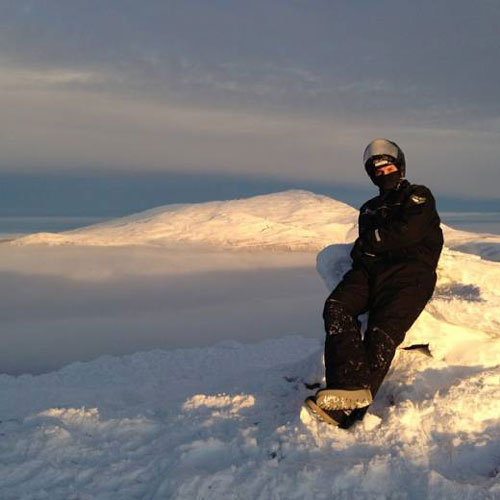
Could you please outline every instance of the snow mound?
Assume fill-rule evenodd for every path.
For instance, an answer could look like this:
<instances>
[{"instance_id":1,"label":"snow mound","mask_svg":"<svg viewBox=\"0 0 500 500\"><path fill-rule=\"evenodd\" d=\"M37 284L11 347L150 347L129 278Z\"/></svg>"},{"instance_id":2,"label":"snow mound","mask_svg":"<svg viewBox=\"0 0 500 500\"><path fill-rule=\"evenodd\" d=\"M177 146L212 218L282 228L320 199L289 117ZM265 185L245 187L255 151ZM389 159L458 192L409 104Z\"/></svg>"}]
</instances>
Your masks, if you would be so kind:
<instances>
[{"instance_id":1,"label":"snow mound","mask_svg":"<svg viewBox=\"0 0 500 500\"><path fill-rule=\"evenodd\" d=\"M356 235L357 211L348 205L325 196L301 190L293 190L274 194L257 196L248 199L190 204L167 205L129 216L61 233L39 233L16 239L14 245L98 245L102 246L143 245L176 246L185 244L231 249L276 249L317 251L333 241L344 242L352 241Z\"/></svg>"},{"instance_id":2,"label":"snow mound","mask_svg":"<svg viewBox=\"0 0 500 500\"><path fill-rule=\"evenodd\" d=\"M482 259L478 256L466 254L445 248L441 256L437 271L438 279L433 297L422 315L414 325L407 336L407 342L418 344L431 341L431 350L434 354L442 350L440 346L443 341L448 346L449 325L455 325L461 328L460 334L455 340L455 345L467 345L470 349L478 336L483 340L500 338L500 286L500 264ZM328 246L317 255L317 271L323 279L328 290L332 290L351 266L351 260L349 256L351 245L346 244ZM471 358L484 355L500 356L496 350L481 353L471 352ZM432 336L426 329L432 322Z\"/></svg>"}]
</instances>

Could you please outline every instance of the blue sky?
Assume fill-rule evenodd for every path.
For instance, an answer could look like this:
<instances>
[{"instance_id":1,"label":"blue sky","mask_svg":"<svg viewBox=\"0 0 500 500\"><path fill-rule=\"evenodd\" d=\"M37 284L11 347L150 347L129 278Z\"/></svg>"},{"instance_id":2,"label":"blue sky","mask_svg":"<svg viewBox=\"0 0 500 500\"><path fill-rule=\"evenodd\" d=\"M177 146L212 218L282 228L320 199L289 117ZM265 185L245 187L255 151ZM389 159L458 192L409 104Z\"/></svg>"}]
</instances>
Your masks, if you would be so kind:
<instances>
[{"instance_id":1,"label":"blue sky","mask_svg":"<svg viewBox=\"0 0 500 500\"><path fill-rule=\"evenodd\" d=\"M374 137L386 136L401 144L407 156L409 180L429 185L440 196L458 199L499 200L500 72L498 67L500 4L494 1L328 1L304 0L200 1L62 0L25 1L0 1L0 178L15 176L20 195L11 203L9 211L22 206L22 179L30 183L44 175L53 180L70 176L98 183L104 177L173 180L189 176L194 183L179 183L177 195L191 201L207 179L228 179L240 196L252 177L264 186L349 186L363 191L371 188L361 166L362 148ZM71 199L60 198L59 212L71 211ZM225 187L218 192L214 180L213 198L232 196ZM41 185L39 207L49 192Z\"/></svg>"}]
</instances>

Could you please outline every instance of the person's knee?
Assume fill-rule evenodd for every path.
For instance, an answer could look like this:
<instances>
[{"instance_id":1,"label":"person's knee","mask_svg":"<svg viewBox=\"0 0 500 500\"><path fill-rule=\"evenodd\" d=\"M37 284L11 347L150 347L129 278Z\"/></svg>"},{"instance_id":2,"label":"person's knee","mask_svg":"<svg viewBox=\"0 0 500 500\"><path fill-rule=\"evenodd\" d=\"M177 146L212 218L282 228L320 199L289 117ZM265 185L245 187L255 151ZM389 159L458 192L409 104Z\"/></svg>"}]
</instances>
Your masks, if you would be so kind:
<instances>
[{"instance_id":1,"label":"person's knee","mask_svg":"<svg viewBox=\"0 0 500 500\"><path fill-rule=\"evenodd\" d=\"M406 324L402 321L398 321L398 319L386 320L381 318L378 320L370 321L366 337L369 338L370 336L377 341L375 342L394 346L394 349L403 342L406 333L408 329Z\"/></svg>"},{"instance_id":2,"label":"person's knee","mask_svg":"<svg viewBox=\"0 0 500 500\"><path fill-rule=\"evenodd\" d=\"M323 309L323 315L325 330L328 335L335 335L341 333L346 330L349 330L356 327L356 319L352 313L350 312L345 304L339 301L328 298Z\"/></svg>"}]
</instances>

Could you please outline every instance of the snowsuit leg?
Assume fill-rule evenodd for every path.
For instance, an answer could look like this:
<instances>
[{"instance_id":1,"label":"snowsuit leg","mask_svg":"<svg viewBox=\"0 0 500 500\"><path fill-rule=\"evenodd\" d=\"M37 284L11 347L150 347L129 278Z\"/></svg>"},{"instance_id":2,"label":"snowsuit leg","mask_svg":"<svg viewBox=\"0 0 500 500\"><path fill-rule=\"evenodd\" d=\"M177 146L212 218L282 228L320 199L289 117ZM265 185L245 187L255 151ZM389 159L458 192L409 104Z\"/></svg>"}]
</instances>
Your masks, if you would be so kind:
<instances>
[{"instance_id":1,"label":"snowsuit leg","mask_svg":"<svg viewBox=\"0 0 500 500\"><path fill-rule=\"evenodd\" d=\"M398 345L402 343L407 332L422 312L433 293L436 281L435 271L421 264L400 264L386 267L377 273L370 299L370 304L368 326L364 338L365 351L370 369L370 385L372 394L374 397L388 371Z\"/></svg>"},{"instance_id":2,"label":"snowsuit leg","mask_svg":"<svg viewBox=\"0 0 500 500\"><path fill-rule=\"evenodd\" d=\"M362 339L360 328L360 323L357 318L361 314L366 311L369 303L369 278L366 272L361 268L353 268L345 274L343 278L327 299L324 307L323 316L326 331L325 352L326 386L335 388L369 387L369 371L365 349Z\"/></svg>"}]
</instances>

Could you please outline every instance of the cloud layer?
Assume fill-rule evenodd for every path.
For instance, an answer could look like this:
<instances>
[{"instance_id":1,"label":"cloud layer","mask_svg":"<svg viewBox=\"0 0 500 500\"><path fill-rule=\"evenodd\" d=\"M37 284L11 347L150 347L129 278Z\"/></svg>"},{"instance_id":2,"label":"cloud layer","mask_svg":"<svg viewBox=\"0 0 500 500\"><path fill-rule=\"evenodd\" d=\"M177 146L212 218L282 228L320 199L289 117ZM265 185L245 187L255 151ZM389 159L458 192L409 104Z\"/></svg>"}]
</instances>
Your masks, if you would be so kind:
<instances>
[{"instance_id":1,"label":"cloud layer","mask_svg":"<svg viewBox=\"0 0 500 500\"><path fill-rule=\"evenodd\" d=\"M495 2L483 2L473 6L466 2L430 2L418 3L386 1L368 5L364 2L242 1L137 2L121 1L75 3L59 0L0 3L0 102L3 118L0 128L0 170L127 169L269 174L285 178L322 180L331 177L332 171L344 181L358 184L361 149L374 136L388 136L402 143L419 182L433 182L450 194L495 198L498 179L496 156L500 122L500 72L496 61L500 46L497 31L500 9Z\"/></svg>"}]
</instances>

